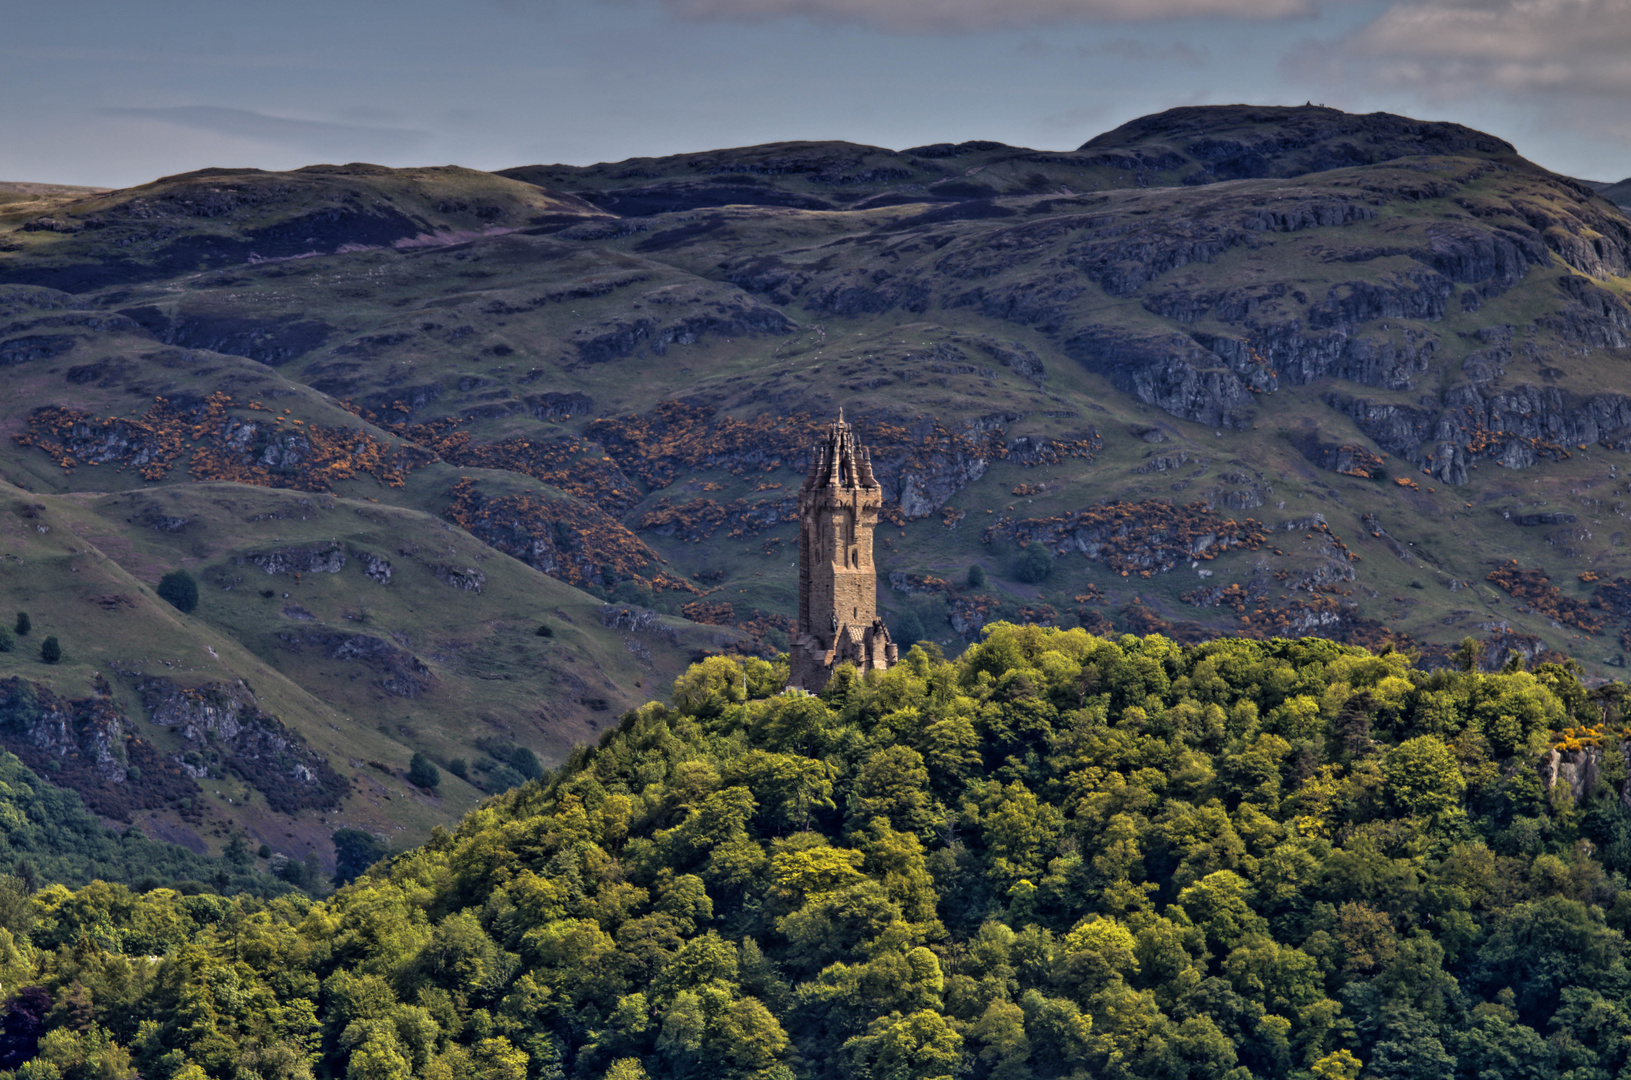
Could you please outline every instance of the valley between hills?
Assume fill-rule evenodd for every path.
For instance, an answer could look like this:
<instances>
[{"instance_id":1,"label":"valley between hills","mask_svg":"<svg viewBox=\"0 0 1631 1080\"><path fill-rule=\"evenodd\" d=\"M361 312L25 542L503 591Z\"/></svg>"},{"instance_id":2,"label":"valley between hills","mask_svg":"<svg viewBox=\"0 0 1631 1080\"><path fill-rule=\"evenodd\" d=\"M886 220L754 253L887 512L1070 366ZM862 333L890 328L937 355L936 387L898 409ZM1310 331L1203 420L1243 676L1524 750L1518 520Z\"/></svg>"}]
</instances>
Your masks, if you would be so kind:
<instances>
[{"instance_id":1,"label":"valley between hills","mask_svg":"<svg viewBox=\"0 0 1631 1080\"><path fill-rule=\"evenodd\" d=\"M1327 108L1185 108L1138 120L1065 153L978 142L892 150L841 143L786 143L582 167L209 169L114 192L10 184L0 195L0 531L0 611L28 610L35 629L0 660L0 743L108 820L212 853L240 834L297 864L345 826L411 844L602 733L702 656L784 652L795 601L794 499L816 434L841 407L872 452L886 495L878 589L894 635L956 654L997 620L1176 638L1321 636L1446 664L1463 638L1480 639L1487 668L1574 657L1594 679L1618 676L1631 645L1631 377L1631 219L1595 187L1540 169L1503 141L1459 126ZM176 569L197 579L198 607L182 614L154 591ZM408 779L415 753L440 770L435 791ZM45 634L61 640L60 663L37 659Z\"/></svg>"}]
</instances>

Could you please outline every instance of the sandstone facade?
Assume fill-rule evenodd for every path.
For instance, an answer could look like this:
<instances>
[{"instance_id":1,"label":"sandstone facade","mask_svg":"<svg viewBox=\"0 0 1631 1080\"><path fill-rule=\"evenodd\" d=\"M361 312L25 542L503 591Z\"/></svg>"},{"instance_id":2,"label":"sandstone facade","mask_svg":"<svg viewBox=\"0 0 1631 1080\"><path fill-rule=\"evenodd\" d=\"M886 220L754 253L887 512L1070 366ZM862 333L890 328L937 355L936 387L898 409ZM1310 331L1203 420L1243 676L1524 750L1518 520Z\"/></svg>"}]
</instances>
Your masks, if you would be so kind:
<instances>
[{"instance_id":1,"label":"sandstone facade","mask_svg":"<svg viewBox=\"0 0 1631 1080\"><path fill-rule=\"evenodd\" d=\"M841 415L812 452L811 468L800 490L799 603L798 626L791 647L790 686L814 693L824 688L838 664L852 663L862 672L887 669L899 654L877 612L873 533L883 501L882 489L872 470L869 450L857 445L852 428Z\"/></svg>"}]
</instances>

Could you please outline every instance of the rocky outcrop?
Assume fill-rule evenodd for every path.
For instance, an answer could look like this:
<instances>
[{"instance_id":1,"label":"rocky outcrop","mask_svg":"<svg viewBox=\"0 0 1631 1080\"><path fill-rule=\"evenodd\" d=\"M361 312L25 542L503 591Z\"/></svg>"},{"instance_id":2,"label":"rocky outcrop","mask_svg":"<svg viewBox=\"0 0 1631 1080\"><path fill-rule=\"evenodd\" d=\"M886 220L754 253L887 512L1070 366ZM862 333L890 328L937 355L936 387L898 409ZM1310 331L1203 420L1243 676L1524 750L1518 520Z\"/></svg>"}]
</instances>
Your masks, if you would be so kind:
<instances>
[{"instance_id":1,"label":"rocky outcrop","mask_svg":"<svg viewBox=\"0 0 1631 1080\"><path fill-rule=\"evenodd\" d=\"M394 569L390 561L384 557L374 553L352 548L350 555L359 562L366 577L378 584L385 585L389 584L392 578Z\"/></svg>"},{"instance_id":2,"label":"rocky outcrop","mask_svg":"<svg viewBox=\"0 0 1631 1080\"><path fill-rule=\"evenodd\" d=\"M128 821L136 810L173 806L198 794L197 785L133 731L133 727L106 695L67 700L40 684L13 677L0 680L0 742L40 776L79 793L93 810L105 817Z\"/></svg>"},{"instance_id":3,"label":"rocky outcrop","mask_svg":"<svg viewBox=\"0 0 1631 1080\"><path fill-rule=\"evenodd\" d=\"M665 488L687 469L721 468L741 477L787 465L802 472L807 466L810 449L826 421L814 416L767 412L744 421L692 403L669 401L646 414L595 420L586 431L626 473L654 489ZM984 475L991 461L1009 456L1011 446L1021 462L1051 463L1068 458L1090 458L1103 445L1094 429L1072 440L1034 438L1009 444L1003 438L1008 426L1021 420L1020 414L1003 412L976 417L952 428L932 416L875 415L856 421L857 434L872 448L872 466L886 498L905 519L921 518L937 512L953 494ZM700 519L768 522L776 506L744 502L693 516ZM645 527L674 528L675 534L694 535L684 520L689 503L654 508Z\"/></svg>"},{"instance_id":4,"label":"rocky outcrop","mask_svg":"<svg viewBox=\"0 0 1631 1080\"><path fill-rule=\"evenodd\" d=\"M355 405L365 414L371 413L380 414L379 419L386 424L401 424L411 421L424 409L442 396L444 389L439 382L393 388L363 397Z\"/></svg>"},{"instance_id":5,"label":"rocky outcrop","mask_svg":"<svg viewBox=\"0 0 1631 1080\"><path fill-rule=\"evenodd\" d=\"M1386 472L1384 459L1367 447L1354 443L1331 443L1322 441L1315 432L1290 440L1307 460L1330 471L1363 479L1385 479Z\"/></svg>"},{"instance_id":6,"label":"rocky outcrop","mask_svg":"<svg viewBox=\"0 0 1631 1080\"><path fill-rule=\"evenodd\" d=\"M1620 349L1631 345L1631 309L1617 296L1578 275L1570 274L1559 278L1560 293L1569 301L1561 311L1540 316L1536 324L1554 331L1563 340L1591 347Z\"/></svg>"},{"instance_id":7,"label":"rocky outcrop","mask_svg":"<svg viewBox=\"0 0 1631 1080\"><path fill-rule=\"evenodd\" d=\"M977 639L983 627L1001 611L1001 603L994 597L982 595L962 595L949 600L948 620L954 631L965 640L970 641Z\"/></svg>"},{"instance_id":8,"label":"rocky outcrop","mask_svg":"<svg viewBox=\"0 0 1631 1080\"><path fill-rule=\"evenodd\" d=\"M322 321L289 314L269 319L251 318L217 312L167 312L151 305L124 310L120 313L166 344L245 357L274 367L298 358L322 346L336 328Z\"/></svg>"},{"instance_id":9,"label":"rocky outcrop","mask_svg":"<svg viewBox=\"0 0 1631 1080\"><path fill-rule=\"evenodd\" d=\"M1230 548L1258 549L1267 539L1260 523L1248 518L1237 521L1218 513L1204 502L1182 506L1158 500L1138 502L1114 501L1054 517L1016 520L1005 518L986 529L986 543L1000 535L1021 543L1042 542L1056 557L1076 552L1108 564L1114 570L1145 575L1171 570L1181 561L1211 560Z\"/></svg>"},{"instance_id":10,"label":"rocky outcrop","mask_svg":"<svg viewBox=\"0 0 1631 1080\"><path fill-rule=\"evenodd\" d=\"M587 394L579 392L550 392L539 395L531 396L524 399L524 403L535 418L548 421L569 419L574 416L583 416L592 413L594 406L594 399Z\"/></svg>"},{"instance_id":11,"label":"rocky outcrop","mask_svg":"<svg viewBox=\"0 0 1631 1080\"><path fill-rule=\"evenodd\" d=\"M375 677L374 684L397 697L412 699L429 692L438 681L427 665L412 653L380 638L328 628L319 628L303 632L280 632L277 636L284 648L297 653L308 647L317 649L325 658L359 664L371 671Z\"/></svg>"},{"instance_id":12,"label":"rocky outcrop","mask_svg":"<svg viewBox=\"0 0 1631 1080\"><path fill-rule=\"evenodd\" d=\"M239 403L222 390L205 397L186 393L157 397L143 417L97 417L66 406L48 405L33 409L27 431L12 436L17 445L38 447L68 469L85 464L130 466L146 480L166 479L176 464L190 457L189 472L198 480L221 480L324 492L335 482L365 472L390 485L403 482L407 473L435 460L428 452L406 443L392 447L357 429L302 425L301 430L285 430L272 423L246 419L228 411Z\"/></svg>"},{"instance_id":13,"label":"rocky outcrop","mask_svg":"<svg viewBox=\"0 0 1631 1080\"><path fill-rule=\"evenodd\" d=\"M459 480L443 515L489 545L524 562L543 573L574 584L609 589L627 579L662 588L695 591L692 587L665 571L658 556L617 519L596 507L572 500L545 498L528 494L488 496L470 479Z\"/></svg>"},{"instance_id":14,"label":"rocky outcrop","mask_svg":"<svg viewBox=\"0 0 1631 1080\"><path fill-rule=\"evenodd\" d=\"M1385 450L1408 460L1416 460L1420 445L1429 438L1435 429L1435 414L1413 407L1369 401L1335 393L1325 395L1325 403L1333 409L1352 418L1360 430Z\"/></svg>"},{"instance_id":15,"label":"rocky outcrop","mask_svg":"<svg viewBox=\"0 0 1631 1080\"><path fill-rule=\"evenodd\" d=\"M678 635L674 629L662 623L659 613L651 609L634 605L606 604L600 610L600 620L603 626L625 633L654 637L672 644L678 644Z\"/></svg>"},{"instance_id":16,"label":"rocky outcrop","mask_svg":"<svg viewBox=\"0 0 1631 1080\"><path fill-rule=\"evenodd\" d=\"M346 565L346 556L342 547L330 544L308 547L287 547L270 551L248 553L234 558L235 565L254 565L269 575L312 573L338 573Z\"/></svg>"},{"instance_id":17,"label":"rocky outcrop","mask_svg":"<svg viewBox=\"0 0 1631 1080\"><path fill-rule=\"evenodd\" d=\"M797 519L797 499L793 496L771 499L752 500L740 499L724 504L705 498L677 502L665 496L640 518L639 528L659 536L677 538L695 543L707 539L723 528L730 537L748 537Z\"/></svg>"},{"instance_id":18,"label":"rocky outcrop","mask_svg":"<svg viewBox=\"0 0 1631 1080\"><path fill-rule=\"evenodd\" d=\"M304 809L335 810L349 791L349 783L298 735L260 707L249 687L241 680L231 683L215 682L186 688L167 678L153 678L140 683L137 688L154 724L176 730L188 744L188 750L174 756L177 765L196 779L234 774L262 793L272 811L293 815Z\"/></svg>"},{"instance_id":19,"label":"rocky outcrop","mask_svg":"<svg viewBox=\"0 0 1631 1080\"><path fill-rule=\"evenodd\" d=\"M125 720L110 702L100 697L66 701L45 687L13 677L0 682L0 719L8 735L24 740L31 748L60 759L76 756L102 781L122 784L128 776Z\"/></svg>"},{"instance_id":20,"label":"rocky outcrop","mask_svg":"<svg viewBox=\"0 0 1631 1080\"><path fill-rule=\"evenodd\" d=\"M888 573L888 580L892 590L908 595L933 595L950 591L946 580L929 576L912 574L899 570Z\"/></svg>"},{"instance_id":21,"label":"rocky outcrop","mask_svg":"<svg viewBox=\"0 0 1631 1080\"><path fill-rule=\"evenodd\" d=\"M1248 366L1248 378L1226 366L1219 354L1201 348L1192 340L1180 334L1139 334L1113 327L1098 325L1083 328L1062 344L1066 352L1090 370L1106 377L1113 385L1140 400L1180 417L1214 427L1238 430L1248 428L1256 411L1250 390L1253 381L1272 386L1272 377L1266 370Z\"/></svg>"},{"instance_id":22,"label":"rocky outcrop","mask_svg":"<svg viewBox=\"0 0 1631 1080\"><path fill-rule=\"evenodd\" d=\"M565 344L576 352L578 364L597 364L622 359L647 350L661 357L671 345L690 345L704 335L735 337L763 334L788 334L796 327L782 312L741 294L722 294L694 291L666 296L656 292L643 297L651 305L671 304L675 309L674 317L618 316L575 329L566 336Z\"/></svg>"},{"instance_id":23,"label":"rocky outcrop","mask_svg":"<svg viewBox=\"0 0 1631 1080\"><path fill-rule=\"evenodd\" d=\"M76 336L59 334L43 335L23 335L0 341L0 369L20 364L50 359L72 350L79 340Z\"/></svg>"},{"instance_id":24,"label":"rocky outcrop","mask_svg":"<svg viewBox=\"0 0 1631 1080\"><path fill-rule=\"evenodd\" d=\"M1036 385L1042 386L1046 378L1045 367L1040 357L1028 347L1018 342L1003 342L987 338L975 338L975 345L1000 364L1011 369Z\"/></svg>"},{"instance_id":25,"label":"rocky outcrop","mask_svg":"<svg viewBox=\"0 0 1631 1080\"><path fill-rule=\"evenodd\" d=\"M451 587L464 591L481 593L486 582L486 575L481 571L473 567L459 567L439 564L431 567L431 572L436 579Z\"/></svg>"},{"instance_id":26,"label":"rocky outcrop","mask_svg":"<svg viewBox=\"0 0 1631 1080\"><path fill-rule=\"evenodd\" d=\"M1460 485L1467 481L1467 468L1475 458L1483 457L1509 469L1525 469L1542 460L1568 457L1572 446L1600 444L1613 449L1631 448L1631 396L1617 393L1599 393L1583 400L1573 400L1558 388L1521 384L1499 391L1472 383L1447 390L1442 409L1432 423L1433 448L1428 451L1405 450L1403 438L1387 448L1428 467L1438 479ZM1421 415L1411 410L1418 421Z\"/></svg>"}]
</instances>

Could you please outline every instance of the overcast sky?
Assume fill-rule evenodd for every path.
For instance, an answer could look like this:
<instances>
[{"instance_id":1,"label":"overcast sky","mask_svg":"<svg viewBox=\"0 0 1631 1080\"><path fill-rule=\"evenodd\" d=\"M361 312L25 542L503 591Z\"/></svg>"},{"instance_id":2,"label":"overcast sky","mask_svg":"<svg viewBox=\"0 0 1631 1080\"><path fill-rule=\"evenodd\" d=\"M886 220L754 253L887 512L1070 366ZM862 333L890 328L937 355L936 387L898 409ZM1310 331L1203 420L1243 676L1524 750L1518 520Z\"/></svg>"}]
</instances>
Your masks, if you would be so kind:
<instances>
[{"instance_id":1,"label":"overcast sky","mask_svg":"<svg viewBox=\"0 0 1631 1080\"><path fill-rule=\"evenodd\" d=\"M1615 180L1631 175L1631 0L783 0L0 0L0 179L120 186L205 166L288 167L359 160L395 165L456 163L486 169L533 163L581 163L792 139L840 139L893 147L980 138L1042 148L1070 148L1133 117L1184 104L1320 102L1352 111L1383 110L1467 124L1505 137L1529 158L1568 175Z\"/></svg>"}]
</instances>

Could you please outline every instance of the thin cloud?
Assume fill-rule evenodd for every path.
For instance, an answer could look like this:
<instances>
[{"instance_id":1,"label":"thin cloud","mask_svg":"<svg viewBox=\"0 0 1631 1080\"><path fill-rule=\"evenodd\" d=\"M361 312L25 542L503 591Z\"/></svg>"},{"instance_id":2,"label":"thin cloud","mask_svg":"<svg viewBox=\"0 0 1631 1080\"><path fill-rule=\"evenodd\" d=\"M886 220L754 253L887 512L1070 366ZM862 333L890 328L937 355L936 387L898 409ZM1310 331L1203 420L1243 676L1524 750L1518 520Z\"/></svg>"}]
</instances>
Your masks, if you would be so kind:
<instances>
[{"instance_id":1,"label":"thin cloud","mask_svg":"<svg viewBox=\"0 0 1631 1080\"><path fill-rule=\"evenodd\" d=\"M1312 15L1314 0L664 0L665 6L682 17L694 19L767 19L803 17L826 21L858 23L900 32L946 32L987 30L1072 21L1134 22L1188 18L1222 18L1268 20Z\"/></svg>"},{"instance_id":2,"label":"thin cloud","mask_svg":"<svg viewBox=\"0 0 1631 1080\"><path fill-rule=\"evenodd\" d=\"M1598 144L1631 149L1631 125L1625 118L1624 102L1631 91L1631 0L1398 0L1365 26L1338 40L1304 43L1281 60L1281 74L1290 81L1327 87L1334 94L1364 87L1373 92L1401 93L1445 110L1503 108L1515 122L1546 129L1590 132Z\"/></svg>"},{"instance_id":3,"label":"thin cloud","mask_svg":"<svg viewBox=\"0 0 1631 1080\"><path fill-rule=\"evenodd\" d=\"M1157 43L1123 38L1092 45L1080 45L1075 48L1075 54L1084 59L1104 58L1144 63L1178 63L1197 65L1208 62L1211 57L1207 50L1196 48L1183 41Z\"/></svg>"},{"instance_id":4,"label":"thin cloud","mask_svg":"<svg viewBox=\"0 0 1631 1080\"><path fill-rule=\"evenodd\" d=\"M1438 100L1490 92L1558 94L1590 98L1631 92L1631 0L1419 0L1394 4L1354 35L1329 47L1311 46L1291 62L1307 70L1321 63L1331 65L1331 74L1365 77L1378 84L1421 91Z\"/></svg>"},{"instance_id":5,"label":"thin cloud","mask_svg":"<svg viewBox=\"0 0 1631 1080\"><path fill-rule=\"evenodd\" d=\"M102 115L157 120L214 134L296 148L304 152L342 157L353 160L374 156L386 156L408 151L424 142L427 133L415 130L278 117L253 111L217 106L173 106L169 107L111 107L98 110Z\"/></svg>"},{"instance_id":6,"label":"thin cloud","mask_svg":"<svg viewBox=\"0 0 1631 1080\"><path fill-rule=\"evenodd\" d=\"M1622 60L1631 44L1631 0L1500 0L1464 3L1431 0L1425 3L1403 3L1392 6L1352 41L1358 52L1380 55L1449 58L1495 66L1531 67L1549 81L1554 68L1589 56Z\"/></svg>"}]
</instances>

